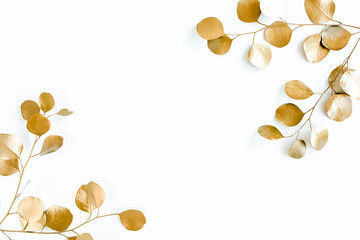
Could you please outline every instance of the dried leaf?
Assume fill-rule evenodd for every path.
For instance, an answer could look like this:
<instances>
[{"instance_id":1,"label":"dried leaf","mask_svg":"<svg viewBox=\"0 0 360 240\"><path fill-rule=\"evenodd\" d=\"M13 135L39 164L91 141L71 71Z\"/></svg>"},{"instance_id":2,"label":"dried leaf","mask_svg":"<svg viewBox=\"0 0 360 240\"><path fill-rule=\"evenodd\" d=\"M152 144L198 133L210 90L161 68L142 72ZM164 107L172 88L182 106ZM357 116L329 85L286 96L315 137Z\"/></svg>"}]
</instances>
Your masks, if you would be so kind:
<instances>
[{"instance_id":1,"label":"dried leaf","mask_svg":"<svg viewBox=\"0 0 360 240\"><path fill-rule=\"evenodd\" d=\"M227 53L228 52L230 48L232 43L232 39L231 39L226 35L224 35L220 37L212 40L208 40L208 48L214 53L219 55L223 55Z\"/></svg>"},{"instance_id":2,"label":"dried leaf","mask_svg":"<svg viewBox=\"0 0 360 240\"><path fill-rule=\"evenodd\" d=\"M23 102L21 106L21 112L22 116L25 120L29 120L32 115L36 113L40 113L40 109L39 105L35 102L30 100L27 100Z\"/></svg>"},{"instance_id":3,"label":"dried leaf","mask_svg":"<svg viewBox=\"0 0 360 240\"><path fill-rule=\"evenodd\" d=\"M359 99L360 99L360 71L351 69L347 69L349 70L345 72L341 78L340 83L341 88L348 94L352 97Z\"/></svg>"},{"instance_id":4,"label":"dried leaf","mask_svg":"<svg viewBox=\"0 0 360 240\"><path fill-rule=\"evenodd\" d=\"M316 63L321 61L327 56L330 51L329 49L323 47L321 43L320 42L321 38L320 34L313 34L315 35L311 35L304 40L304 42L303 46L306 57L309 62Z\"/></svg>"},{"instance_id":5,"label":"dried leaf","mask_svg":"<svg viewBox=\"0 0 360 240\"><path fill-rule=\"evenodd\" d=\"M14 158L9 160L4 160L0 159L0 175L4 176L8 176L13 174L19 171L19 166L18 159ZM0 146L0 150L1 152L1 148Z\"/></svg>"},{"instance_id":6,"label":"dried leaf","mask_svg":"<svg viewBox=\"0 0 360 240\"><path fill-rule=\"evenodd\" d=\"M103 189L97 184L95 182L92 182L88 183L86 191L87 193L89 203L92 204L96 208L100 208L103 203L105 199L105 193Z\"/></svg>"},{"instance_id":7,"label":"dried leaf","mask_svg":"<svg viewBox=\"0 0 360 240\"><path fill-rule=\"evenodd\" d=\"M45 226L46 222L46 216L44 213L43 215L40 219L40 220L33 222L28 222L25 220L20 216L19 215L20 222L23 228L23 230L28 231L42 231Z\"/></svg>"},{"instance_id":8,"label":"dried leaf","mask_svg":"<svg viewBox=\"0 0 360 240\"><path fill-rule=\"evenodd\" d=\"M74 111L69 111L69 110L65 108L66 109L62 109L58 112L55 114L62 116L68 116L74 113L72 112Z\"/></svg>"},{"instance_id":9,"label":"dried leaf","mask_svg":"<svg viewBox=\"0 0 360 240\"><path fill-rule=\"evenodd\" d=\"M244 22L257 22L258 18L259 18L261 13L260 6L260 2L257 0L240 0L238 4L237 10L237 14L239 19Z\"/></svg>"},{"instance_id":10,"label":"dried leaf","mask_svg":"<svg viewBox=\"0 0 360 240\"><path fill-rule=\"evenodd\" d=\"M331 50L340 50L344 48L348 43L350 39L351 35L351 33L347 31L347 30L340 26L328 26L323 32L321 36L322 37L321 42L324 47Z\"/></svg>"},{"instance_id":11,"label":"dried leaf","mask_svg":"<svg viewBox=\"0 0 360 240\"><path fill-rule=\"evenodd\" d=\"M71 223L72 223L73 217L72 213L66 208L58 206L51 206L46 212L47 219L46 224L46 226L56 231L63 231L67 230Z\"/></svg>"},{"instance_id":12,"label":"dried leaf","mask_svg":"<svg viewBox=\"0 0 360 240\"><path fill-rule=\"evenodd\" d=\"M144 215L141 211L135 210L131 209L133 210L128 210L121 213L119 215L121 222L126 229L128 230L137 231L141 229L146 222L146 219Z\"/></svg>"},{"instance_id":13,"label":"dried leaf","mask_svg":"<svg viewBox=\"0 0 360 240\"><path fill-rule=\"evenodd\" d=\"M0 134L0 159L4 160L8 160L16 158L17 159L19 158L21 154L23 149L23 145L21 140L16 136L11 134Z\"/></svg>"},{"instance_id":14,"label":"dried leaf","mask_svg":"<svg viewBox=\"0 0 360 240\"><path fill-rule=\"evenodd\" d=\"M266 28L265 33L265 40L272 45L276 47L281 48L287 45L290 41L292 35L292 31L289 26L285 23L281 21L276 21Z\"/></svg>"},{"instance_id":15,"label":"dried leaf","mask_svg":"<svg viewBox=\"0 0 360 240\"><path fill-rule=\"evenodd\" d=\"M276 140L284 137L280 131L275 127L270 125L264 125L258 128L258 133L263 137L270 140Z\"/></svg>"},{"instance_id":16,"label":"dried leaf","mask_svg":"<svg viewBox=\"0 0 360 240\"><path fill-rule=\"evenodd\" d=\"M351 116L352 112L352 103L351 99L348 95L344 94L336 94L331 96L326 105L326 112L329 117L330 118L336 121L340 122Z\"/></svg>"},{"instance_id":17,"label":"dried leaf","mask_svg":"<svg viewBox=\"0 0 360 240\"><path fill-rule=\"evenodd\" d=\"M295 126L300 123L303 118L304 114L296 105L291 103L286 103L288 104L284 104L277 109L276 112L275 116L277 120L286 126Z\"/></svg>"},{"instance_id":18,"label":"dried leaf","mask_svg":"<svg viewBox=\"0 0 360 240\"><path fill-rule=\"evenodd\" d=\"M319 150L323 149L326 144L328 140L328 129L323 127L319 127L315 129L312 129L311 134L310 140L311 144L315 150Z\"/></svg>"},{"instance_id":19,"label":"dried leaf","mask_svg":"<svg viewBox=\"0 0 360 240\"><path fill-rule=\"evenodd\" d=\"M49 111L54 107L55 103L53 96L49 93L44 92L39 96L39 100L38 100L40 108L45 113Z\"/></svg>"},{"instance_id":20,"label":"dried leaf","mask_svg":"<svg viewBox=\"0 0 360 240\"><path fill-rule=\"evenodd\" d=\"M224 31L222 22L218 19L215 17L208 17L199 22L196 27L198 34L203 38L207 40L210 40L218 38L223 35L224 35Z\"/></svg>"},{"instance_id":21,"label":"dried leaf","mask_svg":"<svg viewBox=\"0 0 360 240\"><path fill-rule=\"evenodd\" d=\"M330 85L331 83L332 87L336 93L341 93L341 94L345 93L345 92L340 85L340 81L344 73L348 71L348 68L343 66L344 65L340 65L332 71L328 79Z\"/></svg>"},{"instance_id":22,"label":"dried leaf","mask_svg":"<svg viewBox=\"0 0 360 240\"><path fill-rule=\"evenodd\" d=\"M334 14L335 10L335 5L333 1L331 0L305 0L305 9L307 14L309 18L313 23L320 24L325 23L331 20Z\"/></svg>"},{"instance_id":23,"label":"dried leaf","mask_svg":"<svg viewBox=\"0 0 360 240\"><path fill-rule=\"evenodd\" d=\"M268 17L272 18L276 18L281 17L282 12L282 8L283 9L280 1L276 0L261 0L260 3L260 5L261 13Z\"/></svg>"},{"instance_id":24,"label":"dried leaf","mask_svg":"<svg viewBox=\"0 0 360 240\"><path fill-rule=\"evenodd\" d=\"M61 148L63 144L63 138L60 136L54 135L50 135L44 140L41 152L40 153L41 156L44 155L54 152Z\"/></svg>"},{"instance_id":25,"label":"dried leaf","mask_svg":"<svg viewBox=\"0 0 360 240\"><path fill-rule=\"evenodd\" d=\"M21 219L19 220L24 220L24 229L26 229L30 222L31 223L35 223L40 221L44 214L43 206L40 200L40 199L33 197L30 196L25 198L19 203L18 208L18 212L19 216Z\"/></svg>"},{"instance_id":26,"label":"dried leaf","mask_svg":"<svg viewBox=\"0 0 360 240\"><path fill-rule=\"evenodd\" d=\"M248 58L251 63L256 67L260 69L265 69L263 68L267 67L270 62L272 57L272 53L270 48L266 45L259 43L254 43L251 47L248 54Z\"/></svg>"},{"instance_id":27,"label":"dried leaf","mask_svg":"<svg viewBox=\"0 0 360 240\"><path fill-rule=\"evenodd\" d=\"M299 100L307 99L313 95L313 91L305 84L301 81L297 80L291 80L293 81L288 81L285 86L285 93L291 98Z\"/></svg>"},{"instance_id":28,"label":"dried leaf","mask_svg":"<svg viewBox=\"0 0 360 240\"><path fill-rule=\"evenodd\" d=\"M303 140L297 139L296 139L295 143L292 145L289 151L289 156L293 158L298 159L303 158L301 157L305 156L306 150L306 144Z\"/></svg>"},{"instance_id":29,"label":"dried leaf","mask_svg":"<svg viewBox=\"0 0 360 240\"><path fill-rule=\"evenodd\" d=\"M51 124L49 120L47 118L40 114L33 114L27 123L27 127L28 131L36 135L40 136L44 134L50 130Z\"/></svg>"},{"instance_id":30,"label":"dried leaf","mask_svg":"<svg viewBox=\"0 0 360 240\"><path fill-rule=\"evenodd\" d=\"M93 240L92 236L88 233L84 233L79 235L76 237L76 240Z\"/></svg>"},{"instance_id":31,"label":"dried leaf","mask_svg":"<svg viewBox=\"0 0 360 240\"><path fill-rule=\"evenodd\" d=\"M82 185L77 192L75 199L75 202L78 208L83 211L90 213L94 211L96 208L95 206L90 203L89 202L87 191L87 185Z\"/></svg>"}]
</instances>

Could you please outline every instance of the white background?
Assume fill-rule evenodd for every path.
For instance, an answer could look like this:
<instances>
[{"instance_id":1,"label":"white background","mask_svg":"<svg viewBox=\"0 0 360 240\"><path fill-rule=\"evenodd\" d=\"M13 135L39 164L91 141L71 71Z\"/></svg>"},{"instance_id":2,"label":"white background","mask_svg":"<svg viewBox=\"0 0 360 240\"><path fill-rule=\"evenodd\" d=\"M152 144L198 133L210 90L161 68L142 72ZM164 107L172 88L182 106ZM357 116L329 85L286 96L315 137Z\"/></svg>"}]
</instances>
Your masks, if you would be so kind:
<instances>
[{"instance_id":1,"label":"white background","mask_svg":"<svg viewBox=\"0 0 360 240\"><path fill-rule=\"evenodd\" d=\"M63 148L56 153L35 159L31 162L25 178L32 181L21 197L30 195L40 197L46 208L53 204L69 207L75 216L74 226L86 219L86 214L76 209L74 197L78 187L90 181L98 182L105 190L107 197L101 213L119 212L131 208L141 209L145 214L148 222L140 232L127 232L116 217L97 221L81 229L80 232L90 232L95 239L150 240L216 239L243 240L273 239L280 240L318 240L359 239L360 214L359 103L354 101L353 116L342 123L335 123L325 116L323 100L314 113L313 125L329 127L329 143L323 151L315 152L308 143L307 155L298 161L287 156L287 152L294 139L271 142L260 137L256 131L262 124L274 124L286 133L291 134L296 128L283 128L274 118L274 111L281 104L292 101L283 92L284 82L295 79L302 80L316 92L325 90L329 73L342 62L351 50L356 37L341 52L333 52L321 63L311 64L306 61L302 48L304 37L321 31L321 27L306 27L295 30L291 43L283 49L273 49L273 59L268 68L262 71L256 69L247 62L247 53L251 43L251 36L238 37L226 56L217 56L207 49L206 42L196 34L195 27L200 20L214 15L223 21L226 33L240 33L258 29L260 25L241 23L236 16L237 0L151 0L125 1L121 0L4 0L0 2L0 132L16 134L24 141L24 158L34 138L26 129L19 110L21 102L28 99L36 100L42 91L51 92L56 100L56 110L66 107L76 112L68 118L54 117L50 134L62 135L65 140ZM338 0L334 18L353 25L360 25L356 1ZM283 16L289 22L309 23L301 0L286 1ZM5 211L16 186L18 176L0 177L1 214ZM12 234L13 239L63 239L62 237L22 236ZM305 101L295 102L304 110L310 108L317 98L313 97ZM359 68L359 48L350 62L350 67ZM308 141L309 131L307 126L299 136ZM5 225L20 225L13 215ZM274 20L261 17L261 21L269 23ZM255 40L263 41L260 33Z\"/></svg>"}]
</instances>

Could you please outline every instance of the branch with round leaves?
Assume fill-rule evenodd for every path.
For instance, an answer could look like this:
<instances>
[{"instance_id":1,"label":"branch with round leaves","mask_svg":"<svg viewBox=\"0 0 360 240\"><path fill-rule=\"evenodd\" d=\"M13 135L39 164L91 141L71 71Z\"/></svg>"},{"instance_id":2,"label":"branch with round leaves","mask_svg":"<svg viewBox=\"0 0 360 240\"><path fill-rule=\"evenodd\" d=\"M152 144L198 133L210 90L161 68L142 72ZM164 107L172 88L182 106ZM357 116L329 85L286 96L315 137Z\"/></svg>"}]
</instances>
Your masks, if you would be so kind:
<instances>
[{"instance_id":1,"label":"branch with round leaves","mask_svg":"<svg viewBox=\"0 0 360 240\"><path fill-rule=\"evenodd\" d=\"M61 206L53 205L44 210L44 206L39 198L31 196L23 198L19 203L15 212L14 205L20 197L27 185L20 191L23 184L25 170L26 170L31 159L40 156L52 153L60 149L63 144L63 137L56 135L49 135L44 140L40 151L36 154L33 153L39 140L50 130L51 126L50 117L57 115L60 116L70 116L73 112L66 109L62 109L55 113L48 113L55 107L55 102L53 96L49 93L42 93L37 102L30 100L24 101L21 106L21 115L27 121L26 126L28 131L36 136L30 152L25 162L21 157L23 149L23 143L17 136L9 134L0 134L0 176L7 176L19 173L19 181L14 195L5 215L0 220L0 232L10 240L13 239L9 236L14 233L53 235L58 235L70 240L93 240L92 236L88 233L79 233L76 231L83 226L95 220L106 217L117 216L126 229L134 231L140 230L146 222L145 217L141 211L132 209L118 213L100 215L100 208L104 202L105 198L105 192L97 183L93 182L81 186L77 192L75 198L75 205L82 211L86 212L89 216L83 223L74 227L70 227L73 221L73 215L69 209ZM22 228L23 229L4 229L1 226L9 216L17 214ZM51 231L43 231L47 227Z\"/></svg>"}]
</instances>

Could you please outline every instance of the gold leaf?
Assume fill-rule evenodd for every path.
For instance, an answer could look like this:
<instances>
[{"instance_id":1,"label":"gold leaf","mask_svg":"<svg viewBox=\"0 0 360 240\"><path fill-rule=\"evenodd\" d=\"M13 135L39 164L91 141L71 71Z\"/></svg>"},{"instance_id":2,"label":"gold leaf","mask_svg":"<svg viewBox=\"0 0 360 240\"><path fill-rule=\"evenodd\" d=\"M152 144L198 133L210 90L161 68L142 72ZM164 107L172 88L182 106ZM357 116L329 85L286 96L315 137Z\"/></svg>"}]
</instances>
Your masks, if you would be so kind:
<instances>
[{"instance_id":1,"label":"gold leaf","mask_svg":"<svg viewBox=\"0 0 360 240\"><path fill-rule=\"evenodd\" d=\"M288 104L284 104L277 109L276 112L275 116L277 120L286 126L295 126L300 123L304 115L304 114L296 105L291 103L286 103Z\"/></svg>"},{"instance_id":2,"label":"gold leaf","mask_svg":"<svg viewBox=\"0 0 360 240\"><path fill-rule=\"evenodd\" d=\"M306 57L309 62L316 63L321 61L327 56L330 51L329 49L323 47L320 42L321 38L320 34L313 34L315 35L311 35L304 40L304 42L303 46Z\"/></svg>"},{"instance_id":3,"label":"gold leaf","mask_svg":"<svg viewBox=\"0 0 360 240\"><path fill-rule=\"evenodd\" d=\"M289 156L293 158L298 159L303 158L301 157L305 156L306 150L306 144L303 140L297 139L296 139L295 143L292 145L289 151Z\"/></svg>"},{"instance_id":4,"label":"gold leaf","mask_svg":"<svg viewBox=\"0 0 360 240\"><path fill-rule=\"evenodd\" d=\"M348 95L344 94L336 94L331 96L326 105L326 112L329 117L330 118L336 121L340 122L351 116L352 112L352 103L351 99Z\"/></svg>"},{"instance_id":5,"label":"gold leaf","mask_svg":"<svg viewBox=\"0 0 360 240\"><path fill-rule=\"evenodd\" d=\"M42 203L41 203L40 199L33 197L30 196L25 198L19 203L18 207L18 211L19 217L23 220L25 224L23 226L25 230L30 223L35 223L40 221L44 214L43 207Z\"/></svg>"},{"instance_id":6,"label":"gold leaf","mask_svg":"<svg viewBox=\"0 0 360 240\"><path fill-rule=\"evenodd\" d=\"M321 42L324 47L331 50L340 50L344 48L348 43L350 39L351 35L351 33L347 31L347 30L340 26L328 26L323 32L321 36L322 37Z\"/></svg>"},{"instance_id":7,"label":"gold leaf","mask_svg":"<svg viewBox=\"0 0 360 240\"><path fill-rule=\"evenodd\" d=\"M146 219L144 215L141 211L135 210L131 209L133 210L128 210L121 213L119 215L121 222L126 229L128 230L137 231L141 229L146 222Z\"/></svg>"},{"instance_id":8,"label":"gold leaf","mask_svg":"<svg viewBox=\"0 0 360 240\"><path fill-rule=\"evenodd\" d=\"M69 110L65 108L66 109L62 109L56 113L57 115L64 116L68 116L74 113L72 112L74 111L69 111Z\"/></svg>"},{"instance_id":9,"label":"gold leaf","mask_svg":"<svg viewBox=\"0 0 360 240\"><path fill-rule=\"evenodd\" d=\"M38 101L40 106L40 109L44 111L44 113L48 112L49 111L54 107L55 103L53 96L49 93L44 92L44 93L41 94Z\"/></svg>"},{"instance_id":10,"label":"gold leaf","mask_svg":"<svg viewBox=\"0 0 360 240\"><path fill-rule=\"evenodd\" d=\"M276 18L281 17L282 10L282 6L279 0L261 0L260 3L260 5L261 13L268 17L272 18Z\"/></svg>"},{"instance_id":11,"label":"gold leaf","mask_svg":"<svg viewBox=\"0 0 360 240\"><path fill-rule=\"evenodd\" d=\"M341 88L348 94L352 97L359 99L360 99L360 71L352 69L349 69L349 70L345 72L341 78L340 83Z\"/></svg>"},{"instance_id":12,"label":"gold leaf","mask_svg":"<svg viewBox=\"0 0 360 240\"><path fill-rule=\"evenodd\" d=\"M270 62L272 57L272 53L270 48L266 45L259 43L254 43L251 47L248 54L248 58L251 63L256 67L260 69L265 69L263 68L267 67Z\"/></svg>"},{"instance_id":13,"label":"gold leaf","mask_svg":"<svg viewBox=\"0 0 360 240\"><path fill-rule=\"evenodd\" d=\"M314 23L318 24L322 24L327 22L331 20L334 14L335 10L335 5L333 1L331 0L305 0L305 9L308 16L310 20Z\"/></svg>"},{"instance_id":14,"label":"gold leaf","mask_svg":"<svg viewBox=\"0 0 360 240\"><path fill-rule=\"evenodd\" d=\"M33 222L28 222L25 220L20 216L19 215L20 222L23 228L23 230L28 231L42 231L45 226L46 222L46 216L44 213L43 215L40 219L40 220Z\"/></svg>"},{"instance_id":15,"label":"gold leaf","mask_svg":"<svg viewBox=\"0 0 360 240\"><path fill-rule=\"evenodd\" d=\"M40 109L39 105L35 102L30 100L27 100L23 102L21 106L21 112L22 116L25 120L29 120L32 115L36 113L40 113Z\"/></svg>"},{"instance_id":16,"label":"gold leaf","mask_svg":"<svg viewBox=\"0 0 360 240\"><path fill-rule=\"evenodd\" d=\"M23 149L23 145L21 140L16 136L11 134L0 134L0 159L5 160L9 160L14 158L18 159L21 154Z\"/></svg>"},{"instance_id":17,"label":"gold leaf","mask_svg":"<svg viewBox=\"0 0 360 240\"><path fill-rule=\"evenodd\" d=\"M97 184L94 182L89 182L87 186L86 191L88 198L88 202L97 208L100 208L103 203L105 199L105 193L103 189Z\"/></svg>"},{"instance_id":18,"label":"gold leaf","mask_svg":"<svg viewBox=\"0 0 360 240\"><path fill-rule=\"evenodd\" d=\"M92 236L88 233L84 233L79 235L76 237L76 240L93 240Z\"/></svg>"},{"instance_id":19,"label":"gold leaf","mask_svg":"<svg viewBox=\"0 0 360 240\"><path fill-rule=\"evenodd\" d=\"M207 40L210 40L218 38L223 35L224 35L224 31L222 22L217 18L215 17L209 17L204 19L197 24L196 29L199 35L203 38Z\"/></svg>"},{"instance_id":20,"label":"gold leaf","mask_svg":"<svg viewBox=\"0 0 360 240\"><path fill-rule=\"evenodd\" d=\"M260 17L261 12L260 7L260 2L257 0L240 0L238 4L237 10L237 14L239 19L244 22L257 22L259 17Z\"/></svg>"},{"instance_id":21,"label":"gold leaf","mask_svg":"<svg viewBox=\"0 0 360 240\"><path fill-rule=\"evenodd\" d=\"M340 81L344 73L348 71L348 68L342 65L340 65L332 71L328 79L329 83L332 87L336 93L340 93L342 94L346 92L341 88Z\"/></svg>"},{"instance_id":22,"label":"gold leaf","mask_svg":"<svg viewBox=\"0 0 360 240\"><path fill-rule=\"evenodd\" d=\"M291 80L293 81L288 81L285 86L285 92L289 97L297 100L301 100L306 99L313 95L313 91L305 84L301 81L297 80Z\"/></svg>"},{"instance_id":23,"label":"gold leaf","mask_svg":"<svg viewBox=\"0 0 360 240\"><path fill-rule=\"evenodd\" d=\"M265 33L265 40L272 45L276 47L281 48L287 45L290 41L292 35L292 31L289 26L285 23L281 21L276 21L266 28Z\"/></svg>"},{"instance_id":24,"label":"gold leaf","mask_svg":"<svg viewBox=\"0 0 360 240\"><path fill-rule=\"evenodd\" d=\"M93 212L96 207L89 203L87 192L87 184L86 186L85 184L81 186L77 192L75 199L75 202L78 208L83 211L90 213Z\"/></svg>"},{"instance_id":25,"label":"gold leaf","mask_svg":"<svg viewBox=\"0 0 360 240\"><path fill-rule=\"evenodd\" d=\"M0 159L0 175L4 176L8 176L13 174L19 171L19 168L18 159L14 158L13 159L5 160ZM1 146L0 148L0 152L2 150Z\"/></svg>"},{"instance_id":26,"label":"gold leaf","mask_svg":"<svg viewBox=\"0 0 360 240\"><path fill-rule=\"evenodd\" d=\"M40 136L44 134L50 130L51 124L49 120L47 118L40 114L33 114L27 123L27 127L28 131L36 135Z\"/></svg>"},{"instance_id":27,"label":"gold leaf","mask_svg":"<svg viewBox=\"0 0 360 240\"><path fill-rule=\"evenodd\" d=\"M311 134L310 140L311 144L315 150L319 150L323 149L326 144L328 140L328 129L323 127L319 127L315 129L312 129Z\"/></svg>"},{"instance_id":28,"label":"gold leaf","mask_svg":"<svg viewBox=\"0 0 360 240\"><path fill-rule=\"evenodd\" d=\"M223 55L227 53L228 52L230 48L232 43L232 39L231 39L226 35L224 35L220 37L212 40L208 40L208 48L214 53L219 55Z\"/></svg>"},{"instance_id":29,"label":"gold leaf","mask_svg":"<svg viewBox=\"0 0 360 240\"><path fill-rule=\"evenodd\" d=\"M76 240L78 238L75 236L73 237L69 237L66 239L71 240Z\"/></svg>"},{"instance_id":30,"label":"gold leaf","mask_svg":"<svg viewBox=\"0 0 360 240\"><path fill-rule=\"evenodd\" d=\"M46 226L56 231L63 231L67 230L71 223L72 223L73 217L72 213L66 208L58 206L51 206L46 212L47 219L46 224Z\"/></svg>"},{"instance_id":31,"label":"gold leaf","mask_svg":"<svg viewBox=\"0 0 360 240\"><path fill-rule=\"evenodd\" d=\"M264 125L258 128L258 133L263 137L270 140L276 140L284 137L280 131L275 127L270 125Z\"/></svg>"},{"instance_id":32,"label":"gold leaf","mask_svg":"<svg viewBox=\"0 0 360 240\"><path fill-rule=\"evenodd\" d=\"M54 135L50 135L44 140L41 152L40 153L41 156L47 154L54 152L61 148L63 144L63 138L60 136Z\"/></svg>"}]
</instances>

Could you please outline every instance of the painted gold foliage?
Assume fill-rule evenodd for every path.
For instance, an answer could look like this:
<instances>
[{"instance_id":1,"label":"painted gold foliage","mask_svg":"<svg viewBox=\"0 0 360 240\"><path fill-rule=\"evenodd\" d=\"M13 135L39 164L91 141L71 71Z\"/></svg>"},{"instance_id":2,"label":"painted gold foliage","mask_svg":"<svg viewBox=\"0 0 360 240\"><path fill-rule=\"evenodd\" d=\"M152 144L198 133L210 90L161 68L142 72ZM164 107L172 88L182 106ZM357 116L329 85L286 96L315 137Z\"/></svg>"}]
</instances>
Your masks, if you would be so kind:
<instances>
[{"instance_id":1,"label":"painted gold foliage","mask_svg":"<svg viewBox=\"0 0 360 240\"><path fill-rule=\"evenodd\" d=\"M0 176L8 176L17 173L20 175L19 181L14 196L10 205L7 209L5 216L0 219L0 233L2 233L10 240L12 239L11 234L16 233L38 234L51 235L58 235L71 240L93 240L91 234L87 233L78 233L78 230L83 226L95 220L106 217L115 216L120 217L120 221L126 229L134 231L140 230L146 222L145 217L141 211L131 209L123 212L100 215L100 209L105 200L105 192L100 185L92 181L87 184L80 187L75 196L75 203L78 208L88 214L88 218L82 223L76 226L72 226L74 215L68 208L62 206L54 205L48 207L43 204L39 198L33 196L29 196L22 198L14 212L15 204L21 197L22 192L19 191L27 186L22 186L24 179L24 173L29 163L33 158L43 156L58 151L63 145L64 141L63 137L56 135L48 135L44 140L40 152L34 155L34 151L35 147L44 134L50 131L51 127L50 119L54 116L70 116L73 112L65 108L58 111L52 114L47 114L55 107L55 101L53 97L50 93L42 93L37 102L31 100L27 100L22 103L20 108L23 119L27 121L26 126L28 131L35 135L35 139L27 158L21 156L23 149L23 142L17 137L10 134L0 134ZM17 214L22 229L6 229L1 226L9 216Z\"/></svg>"},{"instance_id":2,"label":"painted gold foliage","mask_svg":"<svg viewBox=\"0 0 360 240\"><path fill-rule=\"evenodd\" d=\"M257 23L259 27L255 31L235 34L228 34L223 31L223 25L216 17L218 28L212 27L207 32L217 32L217 38L207 41L216 41L208 48L216 54L224 54L228 52L233 41L242 36L252 35L252 43L248 53L248 60L256 68L263 69L270 65L272 57L272 47L283 48L290 43L293 32L303 27L310 26L322 28L317 30L309 36L304 37L303 50L307 60L312 63L318 63L325 59L331 51L338 51L344 49L351 42L351 38L360 32L360 27L343 23L333 18L335 13L335 4L333 0L304 0L304 8L311 23L291 23L282 18L282 7L276 0L239 0L237 8L237 15L240 20L247 23ZM299 139L300 131L308 124L311 131L308 140L313 149L318 150L325 148L329 135L328 129L323 126L317 126L313 128L312 117L317 106L322 103L321 99L328 96L328 100L323 107L328 117L335 121L341 122L350 117L352 113L352 99L360 99L360 70L349 68L349 61L360 40L360 36L348 55L342 63L331 71L328 78L329 85L325 90L318 92L313 91L304 81L294 80L286 82L284 90L287 96L296 101L300 100L315 101L310 109L301 110L295 103L286 103L277 108L275 112L275 117L278 122L287 127L294 127L300 125L297 130L288 135L282 133L279 129L272 125L263 125L258 128L258 133L263 137L269 140L274 140L295 137L295 141L289 150L289 156L298 159L304 157L306 152L306 140ZM256 35L260 32L264 32L264 39L269 45L257 42ZM268 23L258 22L261 14L273 19ZM204 38L203 33L198 30L199 35ZM207 20L203 19L198 26Z\"/></svg>"}]
</instances>

